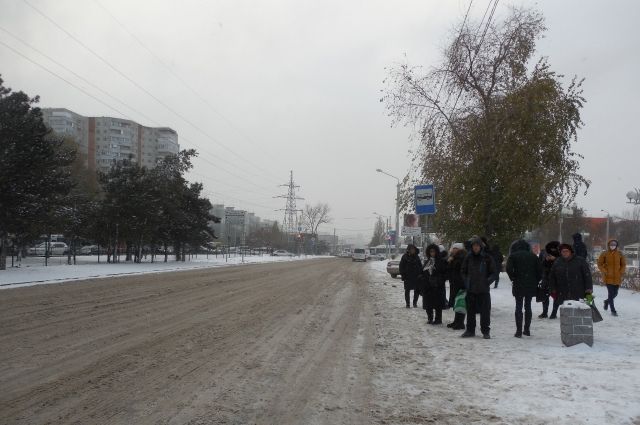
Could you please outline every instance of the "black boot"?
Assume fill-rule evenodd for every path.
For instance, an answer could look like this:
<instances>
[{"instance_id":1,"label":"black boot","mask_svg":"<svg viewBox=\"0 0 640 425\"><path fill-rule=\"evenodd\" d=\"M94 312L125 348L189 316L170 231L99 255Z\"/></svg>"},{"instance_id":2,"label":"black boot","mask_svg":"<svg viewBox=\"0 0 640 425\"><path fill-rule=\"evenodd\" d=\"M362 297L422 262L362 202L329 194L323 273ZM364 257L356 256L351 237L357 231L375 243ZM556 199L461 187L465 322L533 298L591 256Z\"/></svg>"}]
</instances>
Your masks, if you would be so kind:
<instances>
[{"instance_id":1,"label":"black boot","mask_svg":"<svg viewBox=\"0 0 640 425\"><path fill-rule=\"evenodd\" d=\"M524 327L523 334L527 336L531 336L530 330L530 326L532 317L532 313L530 312L525 312L524 323Z\"/></svg>"},{"instance_id":2,"label":"black boot","mask_svg":"<svg viewBox=\"0 0 640 425\"><path fill-rule=\"evenodd\" d=\"M434 325L438 325L442 324L442 310L438 309L436 309L435 312L435 319L433 323Z\"/></svg>"},{"instance_id":3,"label":"black boot","mask_svg":"<svg viewBox=\"0 0 640 425\"><path fill-rule=\"evenodd\" d=\"M523 317L522 313L518 313L516 312L515 314L516 330L514 337L521 338L522 336L522 327Z\"/></svg>"},{"instance_id":4,"label":"black boot","mask_svg":"<svg viewBox=\"0 0 640 425\"><path fill-rule=\"evenodd\" d=\"M427 310L428 320L427 324L433 324L433 311L431 310Z\"/></svg>"},{"instance_id":5,"label":"black boot","mask_svg":"<svg viewBox=\"0 0 640 425\"><path fill-rule=\"evenodd\" d=\"M465 323L464 325L465 319L465 314L459 313L455 313L455 318L453 324L452 329L457 330L461 330L465 329Z\"/></svg>"}]
</instances>

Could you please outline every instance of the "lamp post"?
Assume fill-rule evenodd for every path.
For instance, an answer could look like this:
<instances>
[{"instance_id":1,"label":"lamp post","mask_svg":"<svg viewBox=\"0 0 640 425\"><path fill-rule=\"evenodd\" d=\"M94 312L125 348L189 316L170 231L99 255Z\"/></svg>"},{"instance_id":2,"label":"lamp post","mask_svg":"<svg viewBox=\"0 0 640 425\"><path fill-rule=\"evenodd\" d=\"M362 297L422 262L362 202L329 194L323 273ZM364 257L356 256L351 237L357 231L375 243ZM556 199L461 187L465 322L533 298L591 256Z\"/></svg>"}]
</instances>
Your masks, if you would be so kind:
<instances>
[{"instance_id":1,"label":"lamp post","mask_svg":"<svg viewBox=\"0 0 640 425\"><path fill-rule=\"evenodd\" d=\"M395 224L396 246L396 255L399 251L400 244L399 223L399 213L400 191L400 182L399 178L388 173L379 168L375 170L380 173L384 174L397 180L397 184L396 205L396 213L395 211L396 219Z\"/></svg>"}]
</instances>

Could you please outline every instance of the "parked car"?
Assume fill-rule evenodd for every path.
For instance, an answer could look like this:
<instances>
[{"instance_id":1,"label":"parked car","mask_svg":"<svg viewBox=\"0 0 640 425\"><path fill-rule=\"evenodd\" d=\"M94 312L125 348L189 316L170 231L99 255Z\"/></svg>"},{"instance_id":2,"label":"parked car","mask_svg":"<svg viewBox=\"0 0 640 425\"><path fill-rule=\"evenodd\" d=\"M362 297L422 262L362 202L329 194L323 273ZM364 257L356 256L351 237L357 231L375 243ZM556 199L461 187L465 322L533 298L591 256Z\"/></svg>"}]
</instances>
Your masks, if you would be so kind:
<instances>
[{"instance_id":1,"label":"parked car","mask_svg":"<svg viewBox=\"0 0 640 425\"><path fill-rule=\"evenodd\" d=\"M106 254L107 250L105 247L100 247L97 245L85 245L80 248L78 252L81 255L91 255Z\"/></svg>"},{"instance_id":2,"label":"parked car","mask_svg":"<svg viewBox=\"0 0 640 425\"><path fill-rule=\"evenodd\" d=\"M285 250L275 250L274 252L273 250L272 256L286 256L291 257L295 255Z\"/></svg>"},{"instance_id":3,"label":"parked car","mask_svg":"<svg viewBox=\"0 0 640 425\"><path fill-rule=\"evenodd\" d=\"M386 255L381 253L377 253L375 254L370 254L369 258L373 260L380 261L384 260L386 259Z\"/></svg>"},{"instance_id":4,"label":"parked car","mask_svg":"<svg viewBox=\"0 0 640 425\"><path fill-rule=\"evenodd\" d=\"M69 249L66 243L62 242L49 242L48 245L48 255L64 255L68 253ZM42 256L46 255L47 251L47 241L35 246L28 249L28 255Z\"/></svg>"},{"instance_id":5,"label":"parked car","mask_svg":"<svg viewBox=\"0 0 640 425\"><path fill-rule=\"evenodd\" d=\"M392 278L396 278L400 273L399 272L399 267L400 261L398 260L392 260L388 261L386 269L389 274L390 274Z\"/></svg>"}]
</instances>

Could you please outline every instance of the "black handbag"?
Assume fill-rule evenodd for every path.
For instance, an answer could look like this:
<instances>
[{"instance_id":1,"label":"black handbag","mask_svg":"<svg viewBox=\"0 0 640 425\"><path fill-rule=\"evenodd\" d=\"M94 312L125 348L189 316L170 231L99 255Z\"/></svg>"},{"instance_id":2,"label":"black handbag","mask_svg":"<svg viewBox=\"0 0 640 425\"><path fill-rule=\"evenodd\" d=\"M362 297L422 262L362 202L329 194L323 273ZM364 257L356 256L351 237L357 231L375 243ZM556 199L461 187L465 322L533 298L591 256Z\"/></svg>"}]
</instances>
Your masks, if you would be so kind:
<instances>
[{"instance_id":1,"label":"black handbag","mask_svg":"<svg viewBox=\"0 0 640 425\"><path fill-rule=\"evenodd\" d=\"M603 321L603 318L599 311L595 305L595 303L593 303L589 304L590 308L591 308L593 324L598 322Z\"/></svg>"},{"instance_id":2,"label":"black handbag","mask_svg":"<svg viewBox=\"0 0 640 425\"><path fill-rule=\"evenodd\" d=\"M536 290L536 302L539 303L548 300L549 294L546 288L545 288L540 285L539 284Z\"/></svg>"}]
</instances>

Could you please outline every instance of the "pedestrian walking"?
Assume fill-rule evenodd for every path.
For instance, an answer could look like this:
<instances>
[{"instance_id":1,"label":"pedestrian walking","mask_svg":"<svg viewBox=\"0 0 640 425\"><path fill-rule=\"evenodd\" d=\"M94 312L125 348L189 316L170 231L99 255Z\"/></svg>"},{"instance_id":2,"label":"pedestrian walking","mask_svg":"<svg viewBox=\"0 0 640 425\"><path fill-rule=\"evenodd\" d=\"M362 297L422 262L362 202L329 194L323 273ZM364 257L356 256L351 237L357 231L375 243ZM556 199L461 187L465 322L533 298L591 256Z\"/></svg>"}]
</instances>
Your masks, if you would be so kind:
<instances>
[{"instance_id":1,"label":"pedestrian walking","mask_svg":"<svg viewBox=\"0 0 640 425\"><path fill-rule=\"evenodd\" d=\"M504 256L501 251L499 246L495 243L490 250L490 254L494 261L497 271L495 278L493 282L494 286L497 289L499 282L499 277L502 270L502 264L504 260Z\"/></svg>"},{"instance_id":2,"label":"pedestrian walking","mask_svg":"<svg viewBox=\"0 0 640 425\"><path fill-rule=\"evenodd\" d=\"M455 299L460 292L465 290L464 280L461 271L463 263L467 253L462 243L456 243L452 245L450 254L448 258L448 276L450 289L449 304L452 309L455 303ZM465 329L465 314L455 312L454 321L448 324L447 327L457 330Z\"/></svg>"},{"instance_id":3,"label":"pedestrian walking","mask_svg":"<svg viewBox=\"0 0 640 425\"><path fill-rule=\"evenodd\" d=\"M578 233L572 234L573 242L573 249L574 255L581 257L586 260L588 259L588 252L587 247L583 240L582 234Z\"/></svg>"},{"instance_id":4,"label":"pedestrian walking","mask_svg":"<svg viewBox=\"0 0 640 425\"><path fill-rule=\"evenodd\" d=\"M426 257L423 264L423 284L422 286L423 306L427 313L428 317L428 324L438 325L442 323L442 312L446 298L446 292L445 283L447 276L447 262L442 258L438 245L432 244L426 247Z\"/></svg>"},{"instance_id":5,"label":"pedestrian walking","mask_svg":"<svg viewBox=\"0 0 640 425\"><path fill-rule=\"evenodd\" d=\"M615 239L610 239L607 244L608 249L600 254L597 262L598 268L602 275L602 280L606 285L608 293L608 297L604 302L604 310L610 308L612 316L617 316L617 311L615 307L614 300L617 296L626 268L626 261L625 257L618 249L618 241Z\"/></svg>"},{"instance_id":6,"label":"pedestrian walking","mask_svg":"<svg viewBox=\"0 0 640 425\"><path fill-rule=\"evenodd\" d=\"M559 306L566 300L578 300L585 297L586 294L591 294L593 290L592 278L589 266L584 258L575 254L571 245L565 244L560 244L559 249L561 256L554 263L550 272L550 282L552 294L555 300L552 313L549 318L554 320L557 316L557 311Z\"/></svg>"},{"instance_id":7,"label":"pedestrian walking","mask_svg":"<svg viewBox=\"0 0 640 425\"><path fill-rule=\"evenodd\" d=\"M461 337L471 337L475 336L476 321L476 313L480 313L480 329L485 339L490 339L490 312L491 308L490 283L494 280L496 271L494 260L483 249L483 241L479 238L475 238L471 240L471 251L465 258L462 265L461 272L464 280L467 293L466 297L467 311L467 318L466 330Z\"/></svg>"},{"instance_id":8,"label":"pedestrian walking","mask_svg":"<svg viewBox=\"0 0 640 425\"><path fill-rule=\"evenodd\" d=\"M551 241L546 244L544 251L542 251L540 255L543 273L542 281L540 287L542 294L543 301L542 299L543 312L537 317L542 318L547 318L550 304L550 272L554 262L560 257L559 248L561 242L555 241ZM554 299L554 304L556 303L556 299ZM556 311L558 307L554 307Z\"/></svg>"},{"instance_id":9,"label":"pedestrian walking","mask_svg":"<svg viewBox=\"0 0 640 425\"><path fill-rule=\"evenodd\" d=\"M531 250L530 244L526 241L521 239L516 241L511 245L509 257L507 258L506 270L509 277L512 282L512 293L515 299L515 316L516 330L515 337L520 338L524 335L531 336L530 329L532 316L531 303L537 292L538 285L542 278L542 266L538 258ZM523 306L524 308L524 330L523 327Z\"/></svg>"},{"instance_id":10,"label":"pedestrian walking","mask_svg":"<svg viewBox=\"0 0 640 425\"><path fill-rule=\"evenodd\" d=\"M405 294L406 308L410 308L410 292L414 290L413 297L413 307L417 307L417 305L422 277L422 267L421 260L419 256L419 250L415 245L409 244L400 261L399 268L399 272L403 281Z\"/></svg>"}]
</instances>

